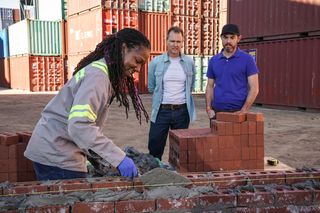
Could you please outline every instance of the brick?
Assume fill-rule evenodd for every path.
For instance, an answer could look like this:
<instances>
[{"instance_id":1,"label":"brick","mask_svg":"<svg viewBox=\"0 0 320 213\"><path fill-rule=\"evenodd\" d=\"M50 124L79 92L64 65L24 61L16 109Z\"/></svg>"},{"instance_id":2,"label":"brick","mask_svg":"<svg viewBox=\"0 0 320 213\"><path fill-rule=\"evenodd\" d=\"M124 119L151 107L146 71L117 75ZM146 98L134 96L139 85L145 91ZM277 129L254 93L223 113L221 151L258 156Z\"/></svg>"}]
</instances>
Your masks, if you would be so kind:
<instances>
[{"instance_id":1,"label":"brick","mask_svg":"<svg viewBox=\"0 0 320 213\"><path fill-rule=\"evenodd\" d=\"M227 171L234 170L234 164L233 160L222 160L220 163L222 170Z\"/></svg>"},{"instance_id":2,"label":"brick","mask_svg":"<svg viewBox=\"0 0 320 213\"><path fill-rule=\"evenodd\" d=\"M244 160L249 160L250 158L250 148L248 147L242 147L241 150L241 159Z\"/></svg>"},{"instance_id":3,"label":"brick","mask_svg":"<svg viewBox=\"0 0 320 213\"><path fill-rule=\"evenodd\" d=\"M257 121L256 124L257 129L256 130L257 134L262 134L263 136L264 132L264 122L262 121Z\"/></svg>"},{"instance_id":4,"label":"brick","mask_svg":"<svg viewBox=\"0 0 320 213\"><path fill-rule=\"evenodd\" d=\"M196 151L188 151L188 161L189 165L191 163L196 163L196 159L197 155L196 157Z\"/></svg>"},{"instance_id":5,"label":"brick","mask_svg":"<svg viewBox=\"0 0 320 213\"><path fill-rule=\"evenodd\" d=\"M230 122L239 122L237 123L244 122L246 119L246 114L242 113L238 113L222 112L218 112L216 116L217 116L217 120L219 121Z\"/></svg>"},{"instance_id":6,"label":"brick","mask_svg":"<svg viewBox=\"0 0 320 213\"><path fill-rule=\"evenodd\" d=\"M178 156L178 159L179 163L187 163L188 161L188 154L187 153L189 152L185 151L181 151Z\"/></svg>"},{"instance_id":7,"label":"brick","mask_svg":"<svg viewBox=\"0 0 320 213\"><path fill-rule=\"evenodd\" d=\"M4 189L4 192L3 190L4 195L11 195L28 194L36 194L40 192L47 192L49 191L48 186L39 182L19 182L21 183L16 183L12 186Z\"/></svg>"},{"instance_id":8,"label":"brick","mask_svg":"<svg viewBox=\"0 0 320 213\"><path fill-rule=\"evenodd\" d=\"M297 170L295 171L284 171L285 177L286 181L285 179L286 184L292 184L302 182L306 180L306 179L311 180L319 181L320 178L319 171L303 171Z\"/></svg>"},{"instance_id":9,"label":"brick","mask_svg":"<svg viewBox=\"0 0 320 213\"><path fill-rule=\"evenodd\" d=\"M151 212L155 211L155 200L128 200L126 201L119 201L115 203L115 212Z\"/></svg>"},{"instance_id":10,"label":"brick","mask_svg":"<svg viewBox=\"0 0 320 213\"><path fill-rule=\"evenodd\" d=\"M186 150L191 151L195 151L196 149L196 140L192 138L189 138L188 141L188 149Z\"/></svg>"},{"instance_id":11,"label":"brick","mask_svg":"<svg viewBox=\"0 0 320 213\"><path fill-rule=\"evenodd\" d=\"M250 147L249 150L249 159L252 160L256 160L257 158L257 151L256 147Z\"/></svg>"},{"instance_id":12,"label":"brick","mask_svg":"<svg viewBox=\"0 0 320 213\"><path fill-rule=\"evenodd\" d=\"M313 190L313 204L318 205L320 204L320 189L317 189Z\"/></svg>"},{"instance_id":13,"label":"brick","mask_svg":"<svg viewBox=\"0 0 320 213\"><path fill-rule=\"evenodd\" d=\"M26 172L27 170L27 159L25 158L23 159L9 159L9 172Z\"/></svg>"},{"instance_id":14,"label":"brick","mask_svg":"<svg viewBox=\"0 0 320 213\"><path fill-rule=\"evenodd\" d=\"M16 143L18 144L10 145L9 148L9 159L25 159L24 154L24 152L26 149L27 144L25 143Z\"/></svg>"},{"instance_id":15,"label":"brick","mask_svg":"<svg viewBox=\"0 0 320 213\"><path fill-rule=\"evenodd\" d=\"M217 208L221 209L232 208L236 207L236 196L233 194L231 194L220 192L217 194L211 194L203 195L199 196L199 206L203 208L207 208L209 207L213 209Z\"/></svg>"},{"instance_id":16,"label":"brick","mask_svg":"<svg viewBox=\"0 0 320 213\"><path fill-rule=\"evenodd\" d=\"M69 206L57 205L47 205L49 206L37 207L29 208L24 211L26 213L50 213L57 212L55 213L62 212L69 212Z\"/></svg>"},{"instance_id":17,"label":"brick","mask_svg":"<svg viewBox=\"0 0 320 213\"><path fill-rule=\"evenodd\" d=\"M192 185L202 186L206 186L211 184L208 178L205 173L187 173L183 174L180 175L184 176L186 178L187 178L192 181Z\"/></svg>"},{"instance_id":18,"label":"brick","mask_svg":"<svg viewBox=\"0 0 320 213\"><path fill-rule=\"evenodd\" d=\"M256 134L257 132L257 126L256 122L250 121L248 121L248 134Z\"/></svg>"},{"instance_id":19,"label":"brick","mask_svg":"<svg viewBox=\"0 0 320 213\"><path fill-rule=\"evenodd\" d=\"M283 171L246 171L247 177L251 180L253 185L262 185L271 184L284 185L285 183L285 175Z\"/></svg>"},{"instance_id":20,"label":"brick","mask_svg":"<svg viewBox=\"0 0 320 213\"><path fill-rule=\"evenodd\" d=\"M181 163L179 166L178 171L181 172L188 172L188 164L186 163Z\"/></svg>"},{"instance_id":21,"label":"brick","mask_svg":"<svg viewBox=\"0 0 320 213\"><path fill-rule=\"evenodd\" d=\"M190 198L171 199L170 198L166 199L165 198L157 199L156 202L156 209L157 211L174 210L178 210L180 211L185 209L188 210L192 209L196 207L198 203L198 198L196 197L192 197Z\"/></svg>"},{"instance_id":22,"label":"brick","mask_svg":"<svg viewBox=\"0 0 320 213\"><path fill-rule=\"evenodd\" d=\"M237 172L222 172L220 173L214 173L212 183L213 181L214 186L216 186L220 188L233 188L239 186L245 185L246 183L246 174Z\"/></svg>"},{"instance_id":23,"label":"brick","mask_svg":"<svg viewBox=\"0 0 320 213\"><path fill-rule=\"evenodd\" d=\"M8 159L2 160L0 158L0 173L5 173L9 172L9 160Z\"/></svg>"},{"instance_id":24,"label":"brick","mask_svg":"<svg viewBox=\"0 0 320 213\"><path fill-rule=\"evenodd\" d=\"M196 169L196 163L188 163L188 172L197 172Z\"/></svg>"},{"instance_id":25,"label":"brick","mask_svg":"<svg viewBox=\"0 0 320 213\"><path fill-rule=\"evenodd\" d=\"M204 162L203 161L201 162L196 163L196 172L203 172L204 170Z\"/></svg>"},{"instance_id":26,"label":"brick","mask_svg":"<svg viewBox=\"0 0 320 213\"><path fill-rule=\"evenodd\" d=\"M244 121L246 122L242 122L241 125L241 135L247 135L248 133L248 121Z\"/></svg>"},{"instance_id":27,"label":"brick","mask_svg":"<svg viewBox=\"0 0 320 213\"><path fill-rule=\"evenodd\" d=\"M33 132L18 132L17 134L19 138L19 142L24 143L28 143L31 137L32 133Z\"/></svg>"},{"instance_id":28,"label":"brick","mask_svg":"<svg viewBox=\"0 0 320 213\"><path fill-rule=\"evenodd\" d=\"M91 185L93 191L98 191L104 189L108 189L110 190L117 191L131 189L133 188L133 183L132 181L128 181L124 178L120 178L116 177L112 178L106 177L103 177L99 178L92 178L90 179Z\"/></svg>"},{"instance_id":29,"label":"brick","mask_svg":"<svg viewBox=\"0 0 320 213\"><path fill-rule=\"evenodd\" d=\"M0 172L0 182L4 182L9 180L9 177L8 172Z\"/></svg>"},{"instance_id":30,"label":"brick","mask_svg":"<svg viewBox=\"0 0 320 213\"><path fill-rule=\"evenodd\" d=\"M264 168L264 159L263 158L261 159L257 159L256 162L256 169L257 169L260 170L258 169L263 170Z\"/></svg>"},{"instance_id":31,"label":"brick","mask_svg":"<svg viewBox=\"0 0 320 213\"><path fill-rule=\"evenodd\" d=\"M257 159L259 159L263 161L264 159L264 147L257 147Z\"/></svg>"},{"instance_id":32,"label":"brick","mask_svg":"<svg viewBox=\"0 0 320 213\"><path fill-rule=\"evenodd\" d=\"M219 149L229 149L234 147L234 143L233 136L219 136Z\"/></svg>"},{"instance_id":33,"label":"brick","mask_svg":"<svg viewBox=\"0 0 320 213\"><path fill-rule=\"evenodd\" d=\"M204 161L215 161L220 159L219 156L219 151L216 147L215 149L211 148L210 149L208 148L209 149L204 149Z\"/></svg>"},{"instance_id":34,"label":"brick","mask_svg":"<svg viewBox=\"0 0 320 213\"><path fill-rule=\"evenodd\" d=\"M273 205L275 201L274 200L273 194L270 192L259 190L258 190L254 192L243 191L237 195L238 197L237 202L237 206L247 207L260 206L269 206Z\"/></svg>"},{"instance_id":35,"label":"brick","mask_svg":"<svg viewBox=\"0 0 320 213\"><path fill-rule=\"evenodd\" d=\"M113 202L78 202L74 204L72 208L72 213L114 213L115 211L115 203Z\"/></svg>"},{"instance_id":36,"label":"brick","mask_svg":"<svg viewBox=\"0 0 320 213\"><path fill-rule=\"evenodd\" d=\"M226 123L224 122L213 120L211 122L212 129L212 133L215 134L220 135L218 136L222 135L226 135Z\"/></svg>"},{"instance_id":37,"label":"brick","mask_svg":"<svg viewBox=\"0 0 320 213\"><path fill-rule=\"evenodd\" d=\"M264 135L257 134L256 137L256 146L259 147L264 147Z\"/></svg>"},{"instance_id":38,"label":"brick","mask_svg":"<svg viewBox=\"0 0 320 213\"><path fill-rule=\"evenodd\" d=\"M232 136L233 134L233 123L229 122L227 122L225 123L226 131L226 135L228 136Z\"/></svg>"},{"instance_id":39,"label":"brick","mask_svg":"<svg viewBox=\"0 0 320 213\"><path fill-rule=\"evenodd\" d=\"M19 136L17 135L18 134L5 132L0 134L0 144L2 145L9 146L15 144L19 142Z\"/></svg>"},{"instance_id":40,"label":"brick","mask_svg":"<svg viewBox=\"0 0 320 213\"><path fill-rule=\"evenodd\" d=\"M264 121L264 117L262 113L254 113L250 112L246 114L247 120L248 121Z\"/></svg>"},{"instance_id":41,"label":"brick","mask_svg":"<svg viewBox=\"0 0 320 213\"><path fill-rule=\"evenodd\" d=\"M56 193L63 192L68 193L66 192L83 191L91 191L91 184L85 179L73 179L69 180L64 180L58 181L54 184L50 186L50 192Z\"/></svg>"},{"instance_id":42,"label":"brick","mask_svg":"<svg viewBox=\"0 0 320 213\"><path fill-rule=\"evenodd\" d=\"M276 200L275 204L286 205L311 205L312 203L313 198L312 197L312 191L310 190L305 190L291 189L293 190L287 189L276 189Z\"/></svg>"},{"instance_id":43,"label":"brick","mask_svg":"<svg viewBox=\"0 0 320 213\"><path fill-rule=\"evenodd\" d=\"M233 135L240 135L241 133L241 123L233 123Z\"/></svg>"},{"instance_id":44,"label":"brick","mask_svg":"<svg viewBox=\"0 0 320 213\"><path fill-rule=\"evenodd\" d=\"M4 145L0 145L0 160L4 160L9 158L9 147Z\"/></svg>"},{"instance_id":45,"label":"brick","mask_svg":"<svg viewBox=\"0 0 320 213\"><path fill-rule=\"evenodd\" d=\"M206 162L205 160L204 165L204 171L220 171L221 169L220 161L212 161Z\"/></svg>"},{"instance_id":46,"label":"brick","mask_svg":"<svg viewBox=\"0 0 320 213\"><path fill-rule=\"evenodd\" d=\"M242 160L241 165L242 169L256 169L257 167L257 161L255 160Z\"/></svg>"},{"instance_id":47,"label":"brick","mask_svg":"<svg viewBox=\"0 0 320 213\"><path fill-rule=\"evenodd\" d=\"M241 135L240 137L241 147L249 147L249 135Z\"/></svg>"}]
</instances>

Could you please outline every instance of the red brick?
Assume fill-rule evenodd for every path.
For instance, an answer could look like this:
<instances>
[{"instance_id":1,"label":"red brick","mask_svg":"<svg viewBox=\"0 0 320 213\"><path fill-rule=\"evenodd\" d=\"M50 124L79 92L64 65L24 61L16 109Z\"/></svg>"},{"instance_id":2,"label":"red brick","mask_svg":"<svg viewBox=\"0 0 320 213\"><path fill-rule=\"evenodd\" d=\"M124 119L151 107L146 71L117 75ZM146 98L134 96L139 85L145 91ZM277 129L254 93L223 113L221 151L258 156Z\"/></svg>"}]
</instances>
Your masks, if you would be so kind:
<instances>
[{"instance_id":1,"label":"red brick","mask_svg":"<svg viewBox=\"0 0 320 213\"><path fill-rule=\"evenodd\" d=\"M155 200L128 200L126 201L119 201L115 203L115 212L151 212L155 211Z\"/></svg>"},{"instance_id":2,"label":"red brick","mask_svg":"<svg viewBox=\"0 0 320 213\"><path fill-rule=\"evenodd\" d=\"M204 170L204 162L202 161L203 162L196 163L196 172L203 172Z\"/></svg>"},{"instance_id":3,"label":"red brick","mask_svg":"<svg viewBox=\"0 0 320 213\"><path fill-rule=\"evenodd\" d=\"M114 213L115 211L115 203L113 202L78 202L74 204L72 208L72 213Z\"/></svg>"},{"instance_id":4,"label":"red brick","mask_svg":"<svg viewBox=\"0 0 320 213\"><path fill-rule=\"evenodd\" d=\"M249 150L249 156L250 160L256 160L257 158L257 151L256 147L250 147Z\"/></svg>"},{"instance_id":5,"label":"red brick","mask_svg":"<svg viewBox=\"0 0 320 213\"><path fill-rule=\"evenodd\" d=\"M236 207L236 195L232 194L224 193L220 192L217 194L211 194L203 195L199 196L199 206L203 208L205 208L209 207L214 209L215 208L230 208Z\"/></svg>"},{"instance_id":6,"label":"red brick","mask_svg":"<svg viewBox=\"0 0 320 213\"><path fill-rule=\"evenodd\" d=\"M178 159L179 163L187 163L188 161L188 154L187 153L189 152L185 151L181 151L178 156Z\"/></svg>"},{"instance_id":7,"label":"red brick","mask_svg":"<svg viewBox=\"0 0 320 213\"><path fill-rule=\"evenodd\" d=\"M274 204L274 198L271 192L270 192L258 190L254 192L247 192L247 191L239 193L238 196L237 202L237 206L247 207L258 206L270 206Z\"/></svg>"},{"instance_id":8,"label":"red brick","mask_svg":"<svg viewBox=\"0 0 320 213\"><path fill-rule=\"evenodd\" d=\"M215 134L220 135L218 136L222 135L226 135L226 123L224 122L213 120L211 121L212 129L212 133Z\"/></svg>"},{"instance_id":9,"label":"red brick","mask_svg":"<svg viewBox=\"0 0 320 213\"><path fill-rule=\"evenodd\" d=\"M235 170L234 169L234 164L233 160L223 160L220 162L221 168L225 171Z\"/></svg>"},{"instance_id":10,"label":"red brick","mask_svg":"<svg viewBox=\"0 0 320 213\"><path fill-rule=\"evenodd\" d=\"M284 171L285 174L286 184L291 184L298 183L304 181L308 179L308 180L312 180L319 181L320 177L320 175L319 171L301 171L297 170L295 171Z\"/></svg>"},{"instance_id":11,"label":"red brick","mask_svg":"<svg viewBox=\"0 0 320 213\"><path fill-rule=\"evenodd\" d=\"M285 183L285 175L283 171L246 171L247 175L252 182L253 185L262 185L271 184L284 185Z\"/></svg>"},{"instance_id":12,"label":"red brick","mask_svg":"<svg viewBox=\"0 0 320 213\"><path fill-rule=\"evenodd\" d=\"M264 168L264 159L257 159L256 162L257 162L256 166L257 164L256 169L260 170L258 169L263 170Z\"/></svg>"},{"instance_id":13,"label":"red brick","mask_svg":"<svg viewBox=\"0 0 320 213\"><path fill-rule=\"evenodd\" d=\"M257 134L256 137L256 146L259 147L264 147L264 135Z\"/></svg>"},{"instance_id":14,"label":"red brick","mask_svg":"<svg viewBox=\"0 0 320 213\"><path fill-rule=\"evenodd\" d=\"M320 204L320 189L317 189L313 190L313 204L318 205Z\"/></svg>"},{"instance_id":15,"label":"red brick","mask_svg":"<svg viewBox=\"0 0 320 213\"><path fill-rule=\"evenodd\" d=\"M16 143L18 144L10 145L9 148L9 159L25 159L24 154L24 152L26 149L27 144L25 143Z\"/></svg>"},{"instance_id":16,"label":"red brick","mask_svg":"<svg viewBox=\"0 0 320 213\"><path fill-rule=\"evenodd\" d=\"M6 195L10 195L29 194L36 194L40 192L48 192L48 186L39 182L19 182L21 183L16 183L12 186L5 189L4 189L3 193Z\"/></svg>"},{"instance_id":17,"label":"red brick","mask_svg":"<svg viewBox=\"0 0 320 213\"><path fill-rule=\"evenodd\" d=\"M248 114L247 112L246 118L247 116L247 121L264 121L264 117L262 113L255 113L249 112Z\"/></svg>"},{"instance_id":18,"label":"red brick","mask_svg":"<svg viewBox=\"0 0 320 213\"><path fill-rule=\"evenodd\" d=\"M9 160L7 159L3 160L0 160L0 173L5 173L9 172Z\"/></svg>"},{"instance_id":19,"label":"red brick","mask_svg":"<svg viewBox=\"0 0 320 213\"><path fill-rule=\"evenodd\" d=\"M241 150L241 159L244 160L249 160L250 158L250 148L248 147L242 147Z\"/></svg>"},{"instance_id":20,"label":"red brick","mask_svg":"<svg viewBox=\"0 0 320 213\"><path fill-rule=\"evenodd\" d=\"M186 178L187 178L192 181L192 185L203 186L210 185L209 179L208 178L205 173L187 173L183 174L180 175L184 176Z\"/></svg>"},{"instance_id":21,"label":"red brick","mask_svg":"<svg viewBox=\"0 0 320 213\"><path fill-rule=\"evenodd\" d=\"M186 163L181 163L179 166L178 171L181 172L188 172L188 164Z\"/></svg>"},{"instance_id":22,"label":"red brick","mask_svg":"<svg viewBox=\"0 0 320 213\"><path fill-rule=\"evenodd\" d=\"M311 205L312 203L313 198L312 197L312 191L310 190L301 190L295 189L291 190L285 189L276 189L276 203L274 204L287 205Z\"/></svg>"},{"instance_id":23,"label":"red brick","mask_svg":"<svg viewBox=\"0 0 320 213\"><path fill-rule=\"evenodd\" d=\"M242 169L256 169L257 167L257 161L255 160L242 160L241 165Z\"/></svg>"},{"instance_id":24,"label":"red brick","mask_svg":"<svg viewBox=\"0 0 320 213\"><path fill-rule=\"evenodd\" d=\"M54 184L50 186L50 191L54 193L62 192L66 192L83 191L91 191L91 184L85 179L74 179L72 180L64 180L58 181Z\"/></svg>"},{"instance_id":25,"label":"red brick","mask_svg":"<svg viewBox=\"0 0 320 213\"><path fill-rule=\"evenodd\" d=\"M188 172L197 172L196 167L196 163L188 163Z\"/></svg>"},{"instance_id":26,"label":"red brick","mask_svg":"<svg viewBox=\"0 0 320 213\"><path fill-rule=\"evenodd\" d=\"M9 159L9 172L26 172L27 170L27 159L25 158L23 159Z\"/></svg>"},{"instance_id":27,"label":"red brick","mask_svg":"<svg viewBox=\"0 0 320 213\"><path fill-rule=\"evenodd\" d=\"M244 121L246 122L242 122L241 125L241 135L247 135L248 133L248 121Z\"/></svg>"},{"instance_id":28,"label":"red brick","mask_svg":"<svg viewBox=\"0 0 320 213\"><path fill-rule=\"evenodd\" d=\"M9 147L4 145L0 145L0 160L4 160L9 158Z\"/></svg>"},{"instance_id":29,"label":"red brick","mask_svg":"<svg viewBox=\"0 0 320 213\"><path fill-rule=\"evenodd\" d=\"M249 147L249 135L241 135L240 137L241 147Z\"/></svg>"},{"instance_id":30,"label":"red brick","mask_svg":"<svg viewBox=\"0 0 320 213\"><path fill-rule=\"evenodd\" d=\"M234 147L233 138L233 136L219 136L219 149L229 149Z\"/></svg>"},{"instance_id":31,"label":"red brick","mask_svg":"<svg viewBox=\"0 0 320 213\"><path fill-rule=\"evenodd\" d=\"M189 138L188 141L188 151L195 151L196 149L196 140L192 138Z\"/></svg>"},{"instance_id":32,"label":"red brick","mask_svg":"<svg viewBox=\"0 0 320 213\"><path fill-rule=\"evenodd\" d=\"M259 159L263 160L264 158L264 147L257 147L257 159Z\"/></svg>"},{"instance_id":33,"label":"red brick","mask_svg":"<svg viewBox=\"0 0 320 213\"><path fill-rule=\"evenodd\" d=\"M19 142L26 143L28 143L31 137L32 133L33 132L18 132L17 134L19 137Z\"/></svg>"},{"instance_id":34,"label":"red brick","mask_svg":"<svg viewBox=\"0 0 320 213\"><path fill-rule=\"evenodd\" d=\"M5 132L0 134L0 144L3 145L8 146L18 143L19 139L19 136L18 135L14 133L9 133Z\"/></svg>"},{"instance_id":35,"label":"red brick","mask_svg":"<svg viewBox=\"0 0 320 213\"><path fill-rule=\"evenodd\" d=\"M217 120L219 121L230 122L239 122L237 123L244 122L246 119L246 114L242 113L238 113L222 112L218 112L216 116L217 116Z\"/></svg>"},{"instance_id":36,"label":"red brick","mask_svg":"<svg viewBox=\"0 0 320 213\"><path fill-rule=\"evenodd\" d=\"M212 161L206 162L205 160L204 165L204 171L220 171L221 168L220 161Z\"/></svg>"},{"instance_id":37,"label":"red brick","mask_svg":"<svg viewBox=\"0 0 320 213\"><path fill-rule=\"evenodd\" d=\"M219 151L216 147L215 149L212 148L208 149L210 148L204 150L204 161L215 161L220 159L219 156Z\"/></svg>"},{"instance_id":38,"label":"red brick","mask_svg":"<svg viewBox=\"0 0 320 213\"><path fill-rule=\"evenodd\" d=\"M115 191L131 189L133 188L133 182L131 181L127 181L127 180L123 178L118 178L116 177L112 178L106 177L103 177L99 178L92 178L90 179L91 185L93 191L99 191L97 190L107 189Z\"/></svg>"},{"instance_id":39,"label":"red brick","mask_svg":"<svg viewBox=\"0 0 320 213\"><path fill-rule=\"evenodd\" d=\"M185 209L188 210L192 209L196 207L198 203L198 198L196 197L191 197L193 198L188 198L172 199L168 198L168 199L163 198L159 199L156 200L156 209L157 211L172 210L178 210L180 211Z\"/></svg>"},{"instance_id":40,"label":"red brick","mask_svg":"<svg viewBox=\"0 0 320 213\"><path fill-rule=\"evenodd\" d=\"M197 155L196 157L196 151L188 151L188 161L189 165L191 163L196 163L196 159Z\"/></svg>"},{"instance_id":41,"label":"red brick","mask_svg":"<svg viewBox=\"0 0 320 213\"><path fill-rule=\"evenodd\" d=\"M263 136L264 132L264 122L262 121L257 121L256 124L257 129L256 130L257 134L262 134Z\"/></svg>"},{"instance_id":42,"label":"red brick","mask_svg":"<svg viewBox=\"0 0 320 213\"><path fill-rule=\"evenodd\" d=\"M257 126L256 122L250 121L248 121L248 134L256 134L257 130Z\"/></svg>"},{"instance_id":43,"label":"red brick","mask_svg":"<svg viewBox=\"0 0 320 213\"><path fill-rule=\"evenodd\" d=\"M232 136L233 134L233 123L229 122L227 122L225 123L226 131L226 135Z\"/></svg>"},{"instance_id":44,"label":"red brick","mask_svg":"<svg viewBox=\"0 0 320 213\"><path fill-rule=\"evenodd\" d=\"M241 133L241 123L233 123L233 135L240 135Z\"/></svg>"},{"instance_id":45,"label":"red brick","mask_svg":"<svg viewBox=\"0 0 320 213\"><path fill-rule=\"evenodd\" d=\"M4 182L9 180L9 177L8 172L0 172L0 182Z\"/></svg>"},{"instance_id":46,"label":"red brick","mask_svg":"<svg viewBox=\"0 0 320 213\"><path fill-rule=\"evenodd\" d=\"M69 206L57 205L47 205L49 206L37 207L29 208L24 211L26 213L52 213L65 212L69 212Z\"/></svg>"},{"instance_id":47,"label":"red brick","mask_svg":"<svg viewBox=\"0 0 320 213\"><path fill-rule=\"evenodd\" d=\"M249 140L249 147L252 148L257 146L257 142L256 141L257 139L255 134L251 134L248 136Z\"/></svg>"}]
</instances>

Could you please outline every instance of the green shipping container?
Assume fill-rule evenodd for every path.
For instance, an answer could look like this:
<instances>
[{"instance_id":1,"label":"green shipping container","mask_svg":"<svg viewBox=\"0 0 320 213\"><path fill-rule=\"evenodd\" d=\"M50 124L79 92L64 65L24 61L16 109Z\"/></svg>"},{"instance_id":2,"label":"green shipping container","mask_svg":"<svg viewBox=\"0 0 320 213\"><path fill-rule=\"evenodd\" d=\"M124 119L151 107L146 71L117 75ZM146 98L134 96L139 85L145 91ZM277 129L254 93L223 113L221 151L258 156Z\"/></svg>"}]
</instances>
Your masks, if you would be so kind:
<instances>
[{"instance_id":1,"label":"green shipping container","mask_svg":"<svg viewBox=\"0 0 320 213\"><path fill-rule=\"evenodd\" d=\"M189 55L193 60L195 64L196 70L195 88L193 92L197 93L201 93L205 92L207 81L206 72L207 74L208 63L210 59L213 56L201 56Z\"/></svg>"},{"instance_id":2,"label":"green shipping container","mask_svg":"<svg viewBox=\"0 0 320 213\"><path fill-rule=\"evenodd\" d=\"M63 55L62 40L63 40L62 29L63 21L52 21L32 20L26 19L10 26L9 27L9 44L10 56L29 54L34 55L50 56L59 55Z\"/></svg>"}]
</instances>

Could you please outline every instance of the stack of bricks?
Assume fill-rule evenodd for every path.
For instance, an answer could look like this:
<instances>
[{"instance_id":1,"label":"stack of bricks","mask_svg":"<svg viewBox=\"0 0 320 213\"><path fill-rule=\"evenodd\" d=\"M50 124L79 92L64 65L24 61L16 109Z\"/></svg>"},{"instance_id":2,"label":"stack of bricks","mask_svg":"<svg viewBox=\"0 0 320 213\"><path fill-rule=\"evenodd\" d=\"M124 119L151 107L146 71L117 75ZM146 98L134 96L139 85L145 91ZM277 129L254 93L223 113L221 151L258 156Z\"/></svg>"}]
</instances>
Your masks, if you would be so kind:
<instances>
[{"instance_id":1,"label":"stack of bricks","mask_svg":"<svg viewBox=\"0 0 320 213\"><path fill-rule=\"evenodd\" d=\"M189 129L171 130L169 134L170 147L169 150L169 163L173 166L180 172L201 172L206 171L229 170L252 169L264 169L264 118L262 113L253 113L239 114L221 112L217 114L217 120L211 120L211 128L197 129Z\"/></svg>"},{"instance_id":2,"label":"stack of bricks","mask_svg":"<svg viewBox=\"0 0 320 213\"><path fill-rule=\"evenodd\" d=\"M23 154L26 148L28 142L31 136L31 132L8 133L6 132L4 133L0 133L0 182L8 181L11 182L32 181L36 179L33 167L32 162L26 158L25 158Z\"/></svg>"}]
</instances>

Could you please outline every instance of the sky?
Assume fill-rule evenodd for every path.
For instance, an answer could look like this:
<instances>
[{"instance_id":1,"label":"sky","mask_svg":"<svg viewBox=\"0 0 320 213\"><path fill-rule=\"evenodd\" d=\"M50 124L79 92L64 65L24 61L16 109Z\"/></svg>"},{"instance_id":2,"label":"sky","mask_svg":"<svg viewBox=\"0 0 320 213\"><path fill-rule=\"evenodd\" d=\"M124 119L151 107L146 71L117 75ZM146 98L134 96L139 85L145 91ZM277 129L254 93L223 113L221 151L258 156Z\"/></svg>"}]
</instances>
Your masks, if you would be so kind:
<instances>
[{"instance_id":1,"label":"sky","mask_svg":"<svg viewBox=\"0 0 320 213\"><path fill-rule=\"evenodd\" d=\"M0 0L0 8L11 8L18 9L19 7L19 0Z\"/></svg>"}]
</instances>

